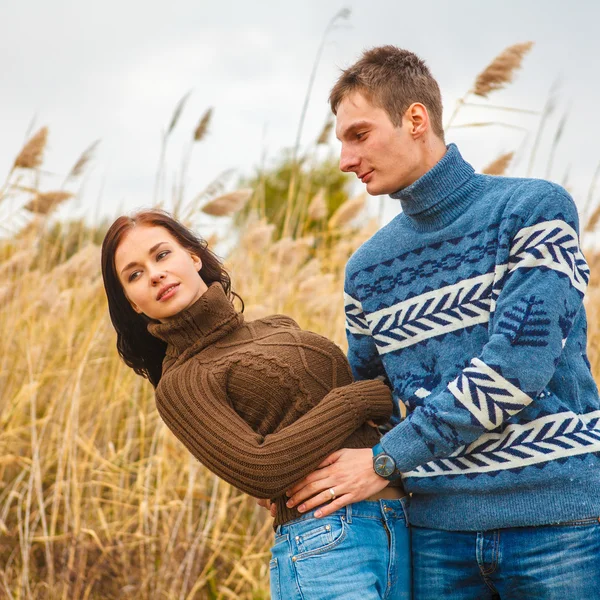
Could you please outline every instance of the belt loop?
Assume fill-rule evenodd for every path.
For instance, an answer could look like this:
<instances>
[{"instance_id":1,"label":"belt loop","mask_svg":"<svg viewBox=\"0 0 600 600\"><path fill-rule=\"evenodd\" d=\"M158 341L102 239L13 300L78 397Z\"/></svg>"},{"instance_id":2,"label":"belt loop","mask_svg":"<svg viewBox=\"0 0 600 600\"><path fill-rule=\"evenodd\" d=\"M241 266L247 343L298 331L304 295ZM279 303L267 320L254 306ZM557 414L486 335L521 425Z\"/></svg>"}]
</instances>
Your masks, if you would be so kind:
<instances>
[{"instance_id":1,"label":"belt loop","mask_svg":"<svg viewBox=\"0 0 600 600\"><path fill-rule=\"evenodd\" d=\"M352 511L351 504L350 504L346 506L346 519L347 523L352 523Z\"/></svg>"}]
</instances>

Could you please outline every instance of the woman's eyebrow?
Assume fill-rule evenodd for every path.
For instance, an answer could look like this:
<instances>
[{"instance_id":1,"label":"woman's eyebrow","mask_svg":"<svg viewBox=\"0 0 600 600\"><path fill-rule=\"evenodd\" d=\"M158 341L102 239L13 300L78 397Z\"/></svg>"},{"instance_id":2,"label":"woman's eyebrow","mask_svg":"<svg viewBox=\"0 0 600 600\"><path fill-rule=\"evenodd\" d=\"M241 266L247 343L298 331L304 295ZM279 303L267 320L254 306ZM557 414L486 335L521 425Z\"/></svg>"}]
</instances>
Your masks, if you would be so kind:
<instances>
[{"instance_id":1,"label":"woman's eyebrow","mask_svg":"<svg viewBox=\"0 0 600 600\"><path fill-rule=\"evenodd\" d=\"M148 251L148 255L150 255L154 252L163 244L169 243L164 241L156 244ZM138 263L135 261L133 261L128 264L121 270L121 274L122 274L127 270L132 267L137 265Z\"/></svg>"}]
</instances>

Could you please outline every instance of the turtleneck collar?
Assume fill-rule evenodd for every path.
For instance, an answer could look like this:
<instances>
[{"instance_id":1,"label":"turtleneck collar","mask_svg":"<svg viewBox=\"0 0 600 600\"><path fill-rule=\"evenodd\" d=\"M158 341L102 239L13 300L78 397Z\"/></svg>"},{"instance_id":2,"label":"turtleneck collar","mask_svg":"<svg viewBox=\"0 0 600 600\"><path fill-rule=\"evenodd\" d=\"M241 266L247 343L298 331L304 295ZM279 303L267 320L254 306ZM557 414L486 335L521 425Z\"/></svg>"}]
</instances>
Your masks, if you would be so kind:
<instances>
[{"instance_id":1,"label":"turtleneck collar","mask_svg":"<svg viewBox=\"0 0 600 600\"><path fill-rule=\"evenodd\" d=\"M477 186L477 178L473 177L475 172L472 166L463 159L456 145L452 143L447 146L447 151L437 164L411 185L390 195L392 198L400 200L404 216L414 228L420 231L430 231L442 228L455 220L473 199L471 193Z\"/></svg>"},{"instance_id":2,"label":"turtleneck collar","mask_svg":"<svg viewBox=\"0 0 600 600\"><path fill-rule=\"evenodd\" d=\"M179 356L191 347L196 352L215 342L242 325L244 316L237 312L228 298L219 282L214 282L209 287L207 291L191 306L164 322L150 322L147 327L150 334L168 343L167 353L172 356Z\"/></svg>"}]
</instances>

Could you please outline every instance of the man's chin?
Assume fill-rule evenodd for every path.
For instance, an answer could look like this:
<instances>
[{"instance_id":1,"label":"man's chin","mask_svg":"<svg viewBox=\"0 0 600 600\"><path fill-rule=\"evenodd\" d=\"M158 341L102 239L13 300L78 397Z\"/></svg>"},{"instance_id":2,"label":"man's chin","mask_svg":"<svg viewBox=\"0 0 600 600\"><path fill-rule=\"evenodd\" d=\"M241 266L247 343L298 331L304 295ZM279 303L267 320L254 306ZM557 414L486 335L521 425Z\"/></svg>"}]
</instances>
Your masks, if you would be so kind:
<instances>
[{"instance_id":1,"label":"man's chin","mask_svg":"<svg viewBox=\"0 0 600 600\"><path fill-rule=\"evenodd\" d=\"M374 196L387 195L391 194L394 190L389 191L384 186L378 185L373 182L366 183L366 190L369 195Z\"/></svg>"}]
</instances>

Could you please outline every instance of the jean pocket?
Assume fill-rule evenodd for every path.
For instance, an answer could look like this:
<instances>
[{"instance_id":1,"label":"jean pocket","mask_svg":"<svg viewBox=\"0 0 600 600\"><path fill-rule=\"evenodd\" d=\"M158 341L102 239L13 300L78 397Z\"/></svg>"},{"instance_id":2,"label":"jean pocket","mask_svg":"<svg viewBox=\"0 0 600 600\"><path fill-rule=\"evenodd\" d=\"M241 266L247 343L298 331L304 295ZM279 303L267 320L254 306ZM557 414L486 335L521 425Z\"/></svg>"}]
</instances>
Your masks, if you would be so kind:
<instances>
[{"instance_id":1,"label":"jean pocket","mask_svg":"<svg viewBox=\"0 0 600 600\"><path fill-rule=\"evenodd\" d=\"M271 559L269 564L270 580L270 590L271 600L281 600L281 596L279 574L278 559L276 558Z\"/></svg>"},{"instance_id":2,"label":"jean pocket","mask_svg":"<svg viewBox=\"0 0 600 600\"><path fill-rule=\"evenodd\" d=\"M297 550L295 561L311 556L328 552L339 545L347 536L345 519L339 516L333 516L325 519L314 519L302 522L303 528L295 533L294 539Z\"/></svg>"}]
</instances>

